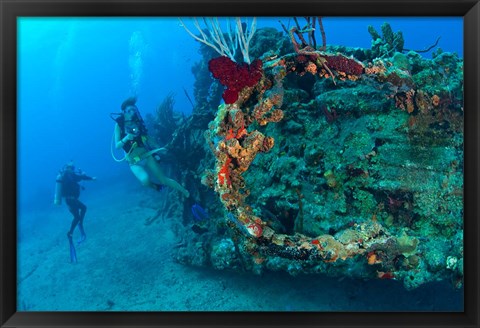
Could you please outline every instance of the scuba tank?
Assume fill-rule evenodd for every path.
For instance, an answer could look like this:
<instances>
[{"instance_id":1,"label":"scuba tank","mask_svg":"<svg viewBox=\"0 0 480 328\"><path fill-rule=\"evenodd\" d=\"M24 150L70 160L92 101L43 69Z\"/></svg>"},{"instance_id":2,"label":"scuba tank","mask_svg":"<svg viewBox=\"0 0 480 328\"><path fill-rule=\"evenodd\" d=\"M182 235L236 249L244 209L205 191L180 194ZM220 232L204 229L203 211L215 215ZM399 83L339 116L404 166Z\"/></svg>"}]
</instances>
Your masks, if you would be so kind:
<instances>
[{"instance_id":1,"label":"scuba tank","mask_svg":"<svg viewBox=\"0 0 480 328\"><path fill-rule=\"evenodd\" d=\"M62 203L62 194L63 178L63 174L61 173L59 173L56 178L55 190L54 199L54 204L57 205L61 205Z\"/></svg>"}]
</instances>

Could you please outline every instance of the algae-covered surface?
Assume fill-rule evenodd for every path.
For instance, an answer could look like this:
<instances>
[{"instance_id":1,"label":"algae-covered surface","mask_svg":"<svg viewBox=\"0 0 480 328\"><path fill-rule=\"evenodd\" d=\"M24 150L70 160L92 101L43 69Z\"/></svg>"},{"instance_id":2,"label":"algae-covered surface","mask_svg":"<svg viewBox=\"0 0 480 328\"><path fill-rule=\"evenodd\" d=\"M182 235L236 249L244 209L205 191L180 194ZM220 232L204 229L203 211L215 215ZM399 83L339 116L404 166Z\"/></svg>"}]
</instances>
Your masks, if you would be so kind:
<instances>
[{"instance_id":1,"label":"algae-covered surface","mask_svg":"<svg viewBox=\"0 0 480 328\"><path fill-rule=\"evenodd\" d=\"M200 223L209 233L192 232L185 247L179 249L177 257L181 262L260 274L271 271L281 271L296 275L306 273L362 279L394 279L410 291L433 281L448 281L456 288L463 288L463 62L455 53L446 53L438 49L431 58L422 57L418 52L404 50L402 35L385 23L382 27L382 36L371 26L372 48L315 47L305 39L307 32L291 27L287 36L260 30L254 35L251 55L256 59L248 66L238 64L224 57L209 59L210 52L205 48L203 53L214 78L211 84L220 83L225 87L222 97L225 103L210 113L216 118L210 122L206 136L212 160L205 165L207 173L203 175L203 183L215 190L220 203L204 202L213 217ZM228 78L237 73L229 65L242 72L233 83ZM210 73L204 68L198 67L197 76ZM199 94L206 85L197 83ZM266 50L255 45L273 45Z\"/></svg>"}]
</instances>

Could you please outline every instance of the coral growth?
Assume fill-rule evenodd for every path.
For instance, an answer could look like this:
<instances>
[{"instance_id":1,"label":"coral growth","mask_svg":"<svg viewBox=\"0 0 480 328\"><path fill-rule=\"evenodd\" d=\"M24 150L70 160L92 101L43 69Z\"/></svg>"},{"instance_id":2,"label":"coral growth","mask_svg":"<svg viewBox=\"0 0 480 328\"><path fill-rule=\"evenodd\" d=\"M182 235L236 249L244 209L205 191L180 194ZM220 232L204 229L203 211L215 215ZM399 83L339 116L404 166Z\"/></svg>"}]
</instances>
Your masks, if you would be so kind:
<instances>
[{"instance_id":1,"label":"coral growth","mask_svg":"<svg viewBox=\"0 0 480 328\"><path fill-rule=\"evenodd\" d=\"M352 58L348 58L342 55L333 55L327 57L327 64L329 68L335 70L333 71L342 72L348 75L360 76L363 72L363 65Z\"/></svg>"},{"instance_id":2,"label":"coral growth","mask_svg":"<svg viewBox=\"0 0 480 328\"><path fill-rule=\"evenodd\" d=\"M208 67L213 76L220 81L220 83L226 87L226 89L223 94L223 98L226 104L232 104L237 101L239 92L246 87L254 87L262 76L262 62L258 59L254 60L250 65L245 63L241 64L235 62L225 56L220 56L222 57L215 58L209 61Z\"/></svg>"},{"instance_id":3,"label":"coral growth","mask_svg":"<svg viewBox=\"0 0 480 328\"><path fill-rule=\"evenodd\" d=\"M453 54L439 53L431 61L411 52L403 54L403 35L384 24L381 35L370 28L374 41L371 49L346 49L331 51L331 47L320 50L294 38L298 34L293 27L274 50L270 49L251 65L239 65L224 57L209 61L209 68L214 78L226 87L223 96L226 103L219 106L205 136L212 155L211 170L202 179L205 185L213 188L224 211L217 209L217 220L211 220L211 229L221 235L220 239L204 234L193 239L208 245L204 249L213 249L212 266L259 273L263 270L281 270L294 274L301 272L401 281L407 288L415 288L431 281L451 278L459 287L463 276L462 220L463 106L463 61ZM182 261L192 263L196 257L192 250L192 259ZM209 262L206 255L199 263ZM286 40L291 43L289 48L284 46ZM371 58L374 52L381 58ZM262 33L262 41L269 33Z\"/></svg>"}]
</instances>

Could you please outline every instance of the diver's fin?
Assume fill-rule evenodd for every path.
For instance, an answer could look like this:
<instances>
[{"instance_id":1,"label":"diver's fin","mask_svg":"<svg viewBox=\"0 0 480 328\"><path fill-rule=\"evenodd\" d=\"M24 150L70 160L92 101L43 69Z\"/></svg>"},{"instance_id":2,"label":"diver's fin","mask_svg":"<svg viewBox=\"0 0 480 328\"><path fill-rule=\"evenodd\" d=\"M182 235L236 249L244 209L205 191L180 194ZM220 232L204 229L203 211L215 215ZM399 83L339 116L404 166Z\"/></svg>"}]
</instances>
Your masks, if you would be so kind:
<instances>
[{"instance_id":1,"label":"diver's fin","mask_svg":"<svg viewBox=\"0 0 480 328\"><path fill-rule=\"evenodd\" d=\"M68 235L70 249L70 253L71 263L77 263L76 251L73 243L72 236L70 235Z\"/></svg>"},{"instance_id":2,"label":"diver's fin","mask_svg":"<svg viewBox=\"0 0 480 328\"><path fill-rule=\"evenodd\" d=\"M202 221L210 218L208 214L199 204L195 203L196 204L192 205L191 210L194 217L195 221Z\"/></svg>"},{"instance_id":3,"label":"diver's fin","mask_svg":"<svg viewBox=\"0 0 480 328\"><path fill-rule=\"evenodd\" d=\"M83 233L80 238L77 242L77 246L78 245L85 241L86 239L86 235L87 234Z\"/></svg>"},{"instance_id":4,"label":"diver's fin","mask_svg":"<svg viewBox=\"0 0 480 328\"><path fill-rule=\"evenodd\" d=\"M80 239L77 241L77 245L81 244L82 242L86 240L86 234L84 230L83 225L80 225L79 223L78 227L80 231L81 235Z\"/></svg>"},{"instance_id":5,"label":"diver's fin","mask_svg":"<svg viewBox=\"0 0 480 328\"><path fill-rule=\"evenodd\" d=\"M191 227L191 228L193 232L198 233L196 234L201 234L205 233L209 231L209 229L199 226L201 225L195 224Z\"/></svg>"}]
</instances>

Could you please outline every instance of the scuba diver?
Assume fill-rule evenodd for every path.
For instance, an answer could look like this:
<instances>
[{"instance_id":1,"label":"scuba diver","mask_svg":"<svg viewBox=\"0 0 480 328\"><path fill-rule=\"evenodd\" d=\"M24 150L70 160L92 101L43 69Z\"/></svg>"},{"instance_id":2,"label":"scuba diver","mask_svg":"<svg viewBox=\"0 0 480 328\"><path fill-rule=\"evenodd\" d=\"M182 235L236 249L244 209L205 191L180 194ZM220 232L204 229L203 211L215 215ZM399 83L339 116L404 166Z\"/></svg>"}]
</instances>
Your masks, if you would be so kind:
<instances>
[{"instance_id":1,"label":"scuba diver","mask_svg":"<svg viewBox=\"0 0 480 328\"><path fill-rule=\"evenodd\" d=\"M87 207L78 199L80 195L80 190L84 188L77 183L83 180L96 180L96 178L88 176L80 170L75 171L74 163L71 161L65 165L58 175L56 181L56 187L54 204L61 205L61 199L64 198L70 212L74 216L70 228L70 229L67 233L67 237L69 241L71 262L76 263L77 261L75 248L72 239L73 233L76 227L78 226L81 236L78 245L86 239L86 235L84 230L83 223Z\"/></svg>"},{"instance_id":2,"label":"scuba diver","mask_svg":"<svg viewBox=\"0 0 480 328\"><path fill-rule=\"evenodd\" d=\"M116 121L114 134L115 140L115 147L118 149L122 147L125 153L125 158L129 164L131 170L135 176L143 186L149 187L159 191L165 186L171 187L181 192L184 197L188 198L190 194L188 190L174 180L165 176L159 164L153 156L158 156L158 153L166 154L166 148L160 148L154 149L147 143L147 129L136 105L137 97L131 97L124 101L121 106L122 113L118 117L114 119ZM156 179L158 183L152 182L152 177Z\"/></svg>"}]
</instances>

